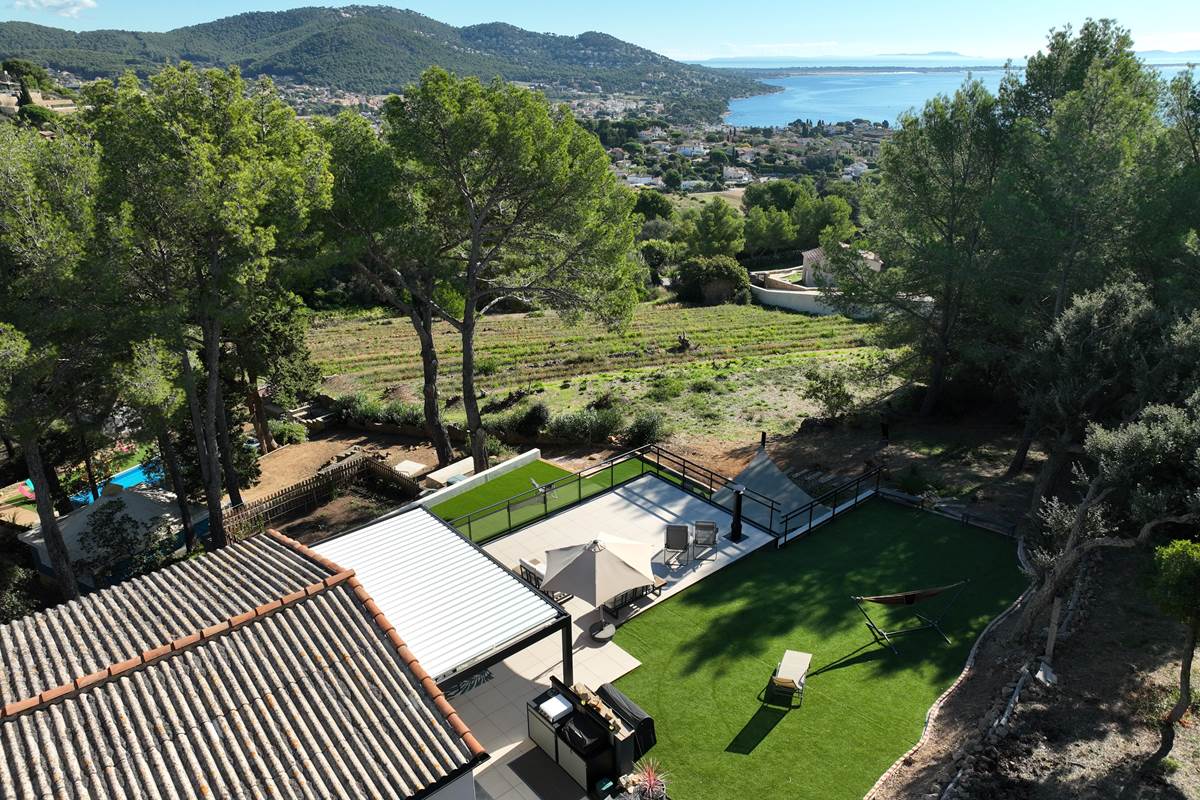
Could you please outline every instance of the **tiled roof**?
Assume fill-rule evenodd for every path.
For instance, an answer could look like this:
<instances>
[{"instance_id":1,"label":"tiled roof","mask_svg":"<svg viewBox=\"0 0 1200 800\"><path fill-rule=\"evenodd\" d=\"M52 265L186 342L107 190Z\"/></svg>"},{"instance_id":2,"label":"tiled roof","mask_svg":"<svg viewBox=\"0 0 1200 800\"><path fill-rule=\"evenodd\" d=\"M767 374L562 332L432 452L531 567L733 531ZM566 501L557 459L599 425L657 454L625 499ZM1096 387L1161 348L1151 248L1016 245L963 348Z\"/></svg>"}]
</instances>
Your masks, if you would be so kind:
<instances>
[{"instance_id":1,"label":"tiled roof","mask_svg":"<svg viewBox=\"0 0 1200 800\"><path fill-rule=\"evenodd\" d=\"M0 721L0 798L277 796L282 797L411 797L463 773L486 754L351 571L276 533L257 537L0 627L5 704Z\"/></svg>"},{"instance_id":2,"label":"tiled roof","mask_svg":"<svg viewBox=\"0 0 1200 800\"><path fill-rule=\"evenodd\" d=\"M331 569L266 536L257 536L201 558L192 559L23 618L0 627L0 704L12 703L60 685L255 608L332 575Z\"/></svg>"}]
</instances>

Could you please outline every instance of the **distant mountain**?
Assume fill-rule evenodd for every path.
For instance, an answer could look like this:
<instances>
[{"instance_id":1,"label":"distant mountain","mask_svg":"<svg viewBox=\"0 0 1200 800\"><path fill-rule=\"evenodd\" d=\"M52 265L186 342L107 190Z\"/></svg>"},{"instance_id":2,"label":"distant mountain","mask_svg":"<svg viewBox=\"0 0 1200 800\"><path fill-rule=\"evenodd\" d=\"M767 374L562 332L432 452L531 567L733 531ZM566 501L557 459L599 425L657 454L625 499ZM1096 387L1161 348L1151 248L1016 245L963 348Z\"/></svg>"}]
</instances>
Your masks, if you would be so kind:
<instances>
[{"instance_id":1,"label":"distant mountain","mask_svg":"<svg viewBox=\"0 0 1200 800\"><path fill-rule=\"evenodd\" d=\"M931 51L922 53L888 53L880 54L881 57L943 57L970 58L961 53L954 51Z\"/></svg>"},{"instance_id":2,"label":"distant mountain","mask_svg":"<svg viewBox=\"0 0 1200 800\"><path fill-rule=\"evenodd\" d=\"M1200 62L1200 50L1175 51L1157 50L1150 50L1146 51L1138 51L1137 55L1148 62L1164 64L1168 63L1172 64L1193 63Z\"/></svg>"},{"instance_id":3,"label":"distant mountain","mask_svg":"<svg viewBox=\"0 0 1200 800\"><path fill-rule=\"evenodd\" d=\"M544 82L564 88L639 93L665 101L669 116L678 119L718 119L731 97L764 93L771 88L745 77L678 62L602 33L588 32L574 37L534 33L500 22L457 28L414 12L387 7L349 6L341 8L309 7L280 12L251 12L161 33L108 30L76 32L21 22L0 22L0 57L22 57L87 78L114 76L130 69L144 75L169 62L187 60L202 66L237 64L245 73L358 92L381 94L400 90L434 63L459 74L528 82Z\"/></svg>"}]
</instances>

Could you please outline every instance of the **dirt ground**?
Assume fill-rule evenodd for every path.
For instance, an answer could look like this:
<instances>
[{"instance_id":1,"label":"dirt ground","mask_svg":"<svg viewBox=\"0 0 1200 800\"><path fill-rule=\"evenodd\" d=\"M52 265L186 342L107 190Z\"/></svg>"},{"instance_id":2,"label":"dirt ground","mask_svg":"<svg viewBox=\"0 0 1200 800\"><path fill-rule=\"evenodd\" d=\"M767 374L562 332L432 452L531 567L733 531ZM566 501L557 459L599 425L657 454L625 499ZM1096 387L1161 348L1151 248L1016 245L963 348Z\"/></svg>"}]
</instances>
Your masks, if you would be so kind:
<instances>
[{"instance_id":1,"label":"dirt ground","mask_svg":"<svg viewBox=\"0 0 1200 800\"><path fill-rule=\"evenodd\" d=\"M373 434L341 429L335 429L318 434L306 442L287 446L262 457L259 462L261 473L259 481L252 487L242 491L243 501L250 502L312 476L335 456L356 445L362 446L369 451L387 453L389 463L397 463L402 460L410 460L430 466L436 465L436 455L430 443L396 436Z\"/></svg>"},{"instance_id":2,"label":"dirt ground","mask_svg":"<svg viewBox=\"0 0 1200 800\"><path fill-rule=\"evenodd\" d=\"M1020 428L986 417L964 420L896 419L889 424L889 442L880 439L880 429L876 426L825 425L815 420L790 435L768 437L768 450L777 463L789 471L816 469L831 475L850 478L875 464L885 466L885 483L917 495L926 490L959 507L1003 523L1016 524L1027 510L1034 479L1044 455L1034 447L1022 472L1009 479L1004 474L1020 437ZM727 477L734 477L747 465L759 447L759 440L732 442L707 437L675 435L663 446ZM620 453L621 448L560 448L542 447L543 457L573 471Z\"/></svg>"},{"instance_id":3,"label":"dirt ground","mask_svg":"<svg viewBox=\"0 0 1200 800\"><path fill-rule=\"evenodd\" d=\"M346 494L336 498L312 512L289 519L273 522L271 527L305 544L311 545L339 532L344 531L367 522L396 507L398 503L396 499L377 494L364 487L354 486Z\"/></svg>"},{"instance_id":4,"label":"dirt ground","mask_svg":"<svg viewBox=\"0 0 1200 800\"><path fill-rule=\"evenodd\" d=\"M1173 702L1177 688L1182 628L1155 610L1143 591L1147 553L1108 552L1094 569L1091 594L1070 637L1059 642L1054 660L1060 683L1051 689L1032 681L1024 691L1005 737L981 750L957 797L1004 800L1103 800L1181 800L1200 797L1200 701L1180 728L1170 758L1138 784L1130 780L1160 744L1157 722ZM926 796L946 785L954 770L954 755L976 732L974 723L990 705L1003 702L1022 659L1002 653L1007 630L997 629L997 635L980 655L981 671L964 684L935 722L930 741L886 784L880 797L888 800ZM1095 593L1097 587L1108 587L1102 602Z\"/></svg>"}]
</instances>

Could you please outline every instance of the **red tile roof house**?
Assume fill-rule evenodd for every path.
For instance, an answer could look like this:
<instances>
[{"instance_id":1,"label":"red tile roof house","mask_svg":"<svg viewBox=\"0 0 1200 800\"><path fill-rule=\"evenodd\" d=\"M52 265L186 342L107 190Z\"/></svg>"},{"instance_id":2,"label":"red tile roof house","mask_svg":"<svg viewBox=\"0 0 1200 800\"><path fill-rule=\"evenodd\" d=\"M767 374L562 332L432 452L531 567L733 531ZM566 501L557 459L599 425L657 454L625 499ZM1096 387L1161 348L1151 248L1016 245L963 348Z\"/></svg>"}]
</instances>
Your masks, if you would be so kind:
<instances>
[{"instance_id":1,"label":"red tile roof house","mask_svg":"<svg viewBox=\"0 0 1200 800\"><path fill-rule=\"evenodd\" d=\"M281 535L269 532L0 627L0 798L190 798L267 796L283 798L430 798L460 800L474 797L473 769L488 755L351 571Z\"/></svg>"}]
</instances>

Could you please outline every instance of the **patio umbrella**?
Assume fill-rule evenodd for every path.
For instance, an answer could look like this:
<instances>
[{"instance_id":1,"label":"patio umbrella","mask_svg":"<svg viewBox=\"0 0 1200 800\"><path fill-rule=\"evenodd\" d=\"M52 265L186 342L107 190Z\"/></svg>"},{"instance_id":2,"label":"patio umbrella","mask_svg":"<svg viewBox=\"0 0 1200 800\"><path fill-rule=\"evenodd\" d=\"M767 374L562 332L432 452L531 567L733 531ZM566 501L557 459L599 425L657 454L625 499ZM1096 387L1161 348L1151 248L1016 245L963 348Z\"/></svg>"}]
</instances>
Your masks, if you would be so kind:
<instances>
[{"instance_id":1,"label":"patio umbrella","mask_svg":"<svg viewBox=\"0 0 1200 800\"><path fill-rule=\"evenodd\" d=\"M596 606L625 591L653 584L654 580L651 563L656 548L650 544L613 537L607 537L586 543L547 551L546 576L542 583L543 590L569 593Z\"/></svg>"}]
</instances>

